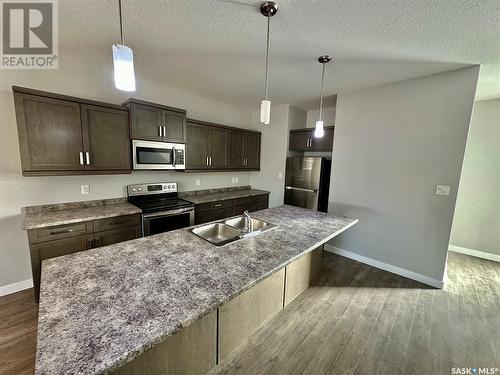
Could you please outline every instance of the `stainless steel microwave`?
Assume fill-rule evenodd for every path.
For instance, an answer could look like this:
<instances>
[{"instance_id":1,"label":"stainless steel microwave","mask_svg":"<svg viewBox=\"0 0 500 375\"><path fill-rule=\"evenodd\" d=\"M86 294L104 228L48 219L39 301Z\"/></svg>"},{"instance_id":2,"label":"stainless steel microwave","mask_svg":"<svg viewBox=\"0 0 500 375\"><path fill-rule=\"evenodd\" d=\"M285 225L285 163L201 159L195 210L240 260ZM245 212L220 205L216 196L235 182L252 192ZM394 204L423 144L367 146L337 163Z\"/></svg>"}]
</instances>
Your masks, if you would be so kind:
<instances>
[{"instance_id":1,"label":"stainless steel microwave","mask_svg":"<svg viewBox=\"0 0 500 375\"><path fill-rule=\"evenodd\" d=\"M186 159L185 154L185 144L137 140L132 140L133 169L142 170L181 170L185 169L185 163Z\"/></svg>"}]
</instances>

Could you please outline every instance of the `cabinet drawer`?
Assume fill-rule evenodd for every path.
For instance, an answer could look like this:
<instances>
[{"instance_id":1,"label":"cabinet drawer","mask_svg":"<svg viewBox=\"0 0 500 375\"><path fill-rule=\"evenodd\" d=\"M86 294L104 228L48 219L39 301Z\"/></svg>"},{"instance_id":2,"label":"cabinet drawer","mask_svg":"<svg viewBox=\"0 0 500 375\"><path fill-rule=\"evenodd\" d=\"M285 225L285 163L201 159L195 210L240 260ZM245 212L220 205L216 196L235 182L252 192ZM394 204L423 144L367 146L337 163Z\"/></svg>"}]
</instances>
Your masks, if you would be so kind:
<instances>
[{"instance_id":1,"label":"cabinet drawer","mask_svg":"<svg viewBox=\"0 0 500 375\"><path fill-rule=\"evenodd\" d=\"M252 197L254 202L261 202L265 201L266 203L268 200L268 194L261 194L263 195L259 195Z\"/></svg>"},{"instance_id":2,"label":"cabinet drawer","mask_svg":"<svg viewBox=\"0 0 500 375\"><path fill-rule=\"evenodd\" d=\"M219 201L200 204L195 206L195 210L199 212L204 211L218 209L233 207L235 206L235 201L234 199L230 199L228 200L223 200Z\"/></svg>"},{"instance_id":3,"label":"cabinet drawer","mask_svg":"<svg viewBox=\"0 0 500 375\"><path fill-rule=\"evenodd\" d=\"M30 244L60 239L77 236L85 234L92 234L93 230L92 221L87 221L85 222L81 222L49 227L28 230L28 238Z\"/></svg>"},{"instance_id":4,"label":"cabinet drawer","mask_svg":"<svg viewBox=\"0 0 500 375\"><path fill-rule=\"evenodd\" d=\"M140 217L136 213L132 215L120 216L103 219L95 220L94 223L94 231L97 232L109 230L124 227L135 225L140 225Z\"/></svg>"},{"instance_id":5,"label":"cabinet drawer","mask_svg":"<svg viewBox=\"0 0 500 375\"><path fill-rule=\"evenodd\" d=\"M90 249L93 237L92 235L85 235L71 238L56 240L49 243L38 244L31 246L31 251L37 251L40 261L74 253Z\"/></svg>"}]
</instances>

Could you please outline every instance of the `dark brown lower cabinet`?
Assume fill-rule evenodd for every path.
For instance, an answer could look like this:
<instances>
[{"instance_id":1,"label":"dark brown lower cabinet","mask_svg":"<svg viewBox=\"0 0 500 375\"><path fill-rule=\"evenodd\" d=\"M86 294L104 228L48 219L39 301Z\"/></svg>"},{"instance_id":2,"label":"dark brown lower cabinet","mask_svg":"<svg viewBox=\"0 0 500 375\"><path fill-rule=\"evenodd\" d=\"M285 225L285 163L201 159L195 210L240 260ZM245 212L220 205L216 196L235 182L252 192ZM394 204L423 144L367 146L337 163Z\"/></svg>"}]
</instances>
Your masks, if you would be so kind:
<instances>
[{"instance_id":1,"label":"dark brown lower cabinet","mask_svg":"<svg viewBox=\"0 0 500 375\"><path fill-rule=\"evenodd\" d=\"M28 234L34 289L35 300L39 302L41 267L42 261L48 259L70 254L112 244L130 240L141 237L140 219L139 215L128 215L126 216L76 223L44 228L28 230Z\"/></svg>"},{"instance_id":2,"label":"dark brown lower cabinet","mask_svg":"<svg viewBox=\"0 0 500 375\"><path fill-rule=\"evenodd\" d=\"M268 208L268 193L256 196L225 200L195 205L195 224L200 224L212 221L223 219L241 214L245 211L253 212L259 210Z\"/></svg>"}]
</instances>

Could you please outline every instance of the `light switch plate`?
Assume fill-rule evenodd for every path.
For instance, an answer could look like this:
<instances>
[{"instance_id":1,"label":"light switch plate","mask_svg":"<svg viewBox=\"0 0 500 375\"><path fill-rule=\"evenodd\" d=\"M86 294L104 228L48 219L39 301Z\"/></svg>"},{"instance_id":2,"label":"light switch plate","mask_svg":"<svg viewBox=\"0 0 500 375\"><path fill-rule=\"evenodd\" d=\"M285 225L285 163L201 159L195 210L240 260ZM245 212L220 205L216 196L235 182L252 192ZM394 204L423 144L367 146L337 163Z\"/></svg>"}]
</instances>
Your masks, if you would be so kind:
<instances>
[{"instance_id":1,"label":"light switch plate","mask_svg":"<svg viewBox=\"0 0 500 375\"><path fill-rule=\"evenodd\" d=\"M435 194L437 195L441 195L448 196L450 193L450 186L446 185L437 185L436 188Z\"/></svg>"},{"instance_id":2,"label":"light switch plate","mask_svg":"<svg viewBox=\"0 0 500 375\"><path fill-rule=\"evenodd\" d=\"M239 181L238 177L233 177L232 179L232 183L238 183Z\"/></svg>"},{"instance_id":3,"label":"light switch plate","mask_svg":"<svg viewBox=\"0 0 500 375\"><path fill-rule=\"evenodd\" d=\"M280 171L280 173L278 173L278 179L280 179L280 181L283 177L283 175Z\"/></svg>"},{"instance_id":4,"label":"light switch plate","mask_svg":"<svg viewBox=\"0 0 500 375\"><path fill-rule=\"evenodd\" d=\"M81 194L84 195L89 195L90 191L89 185L81 185Z\"/></svg>"},{"instance_id":5,"label":"light switch plate","mask_svg":"<svg viewBox=\"0 0 500 375\"><path fill-rule=\"evenodd\" d=\"M195 184L196 182L196 186L200 186L201 184L201 180L200 179L196 179Z\"/></svg>"}]
</instances>

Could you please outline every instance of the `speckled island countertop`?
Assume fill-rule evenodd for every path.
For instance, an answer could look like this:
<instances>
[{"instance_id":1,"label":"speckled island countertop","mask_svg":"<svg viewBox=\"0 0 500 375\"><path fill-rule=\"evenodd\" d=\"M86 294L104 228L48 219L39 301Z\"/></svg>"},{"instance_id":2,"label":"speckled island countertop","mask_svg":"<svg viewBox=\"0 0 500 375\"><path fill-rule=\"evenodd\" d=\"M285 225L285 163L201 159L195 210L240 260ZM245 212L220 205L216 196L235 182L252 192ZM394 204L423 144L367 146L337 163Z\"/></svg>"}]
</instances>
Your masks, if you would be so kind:
<instances>
[{"instance_id":1,"label":"speckled island countertop","mask_svg":"<svg viewBox=\"0 0 500 375\"><path fill-rule=\"evenodd\" d=\"M181 192L179 193L179 197L190 202L194 204L200 204L224 200L248 197L260 195L265 195L271 193L268 191L256 189L253 189L249 186L242 186L235 188L229 188L213 189L193 191Z\"/></svg>"},{"instance_id":2,"label":"speckled island countertop","mask_svg":"<svg viewBox=\"0 0 500 375\"><path fill-rule=\"evenodd\" d=\"M106 218L141 213L142 211L137 207L127 202L127 198L112 199L88 201L25 207L23 210L25 214L22 229L26 230L66 224L75 223Z\"/></svg>"},{"instance_id":3,"label":"speckled island countertop","mask_svg":"<svg viewBox=\"0 0 500 375\"><path fill-rule=\"evenodd\" d=\"M251 215L280 226L256 236L239 240L221 247L215 246L194 235L187 228L43 261L41 283L36 362L36 374L100 374L107 373L127 363L140 354L287 265L298 257L314 249L356 223L355 219L335 216L290 206L282 206L255 212Z\"/></svg>"}]
</instances>

